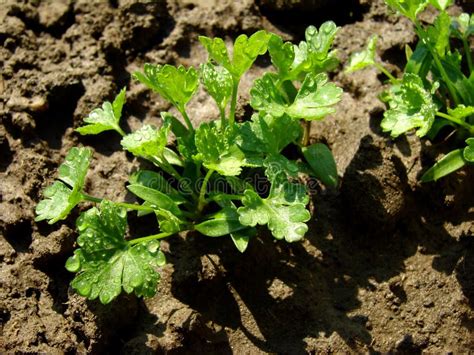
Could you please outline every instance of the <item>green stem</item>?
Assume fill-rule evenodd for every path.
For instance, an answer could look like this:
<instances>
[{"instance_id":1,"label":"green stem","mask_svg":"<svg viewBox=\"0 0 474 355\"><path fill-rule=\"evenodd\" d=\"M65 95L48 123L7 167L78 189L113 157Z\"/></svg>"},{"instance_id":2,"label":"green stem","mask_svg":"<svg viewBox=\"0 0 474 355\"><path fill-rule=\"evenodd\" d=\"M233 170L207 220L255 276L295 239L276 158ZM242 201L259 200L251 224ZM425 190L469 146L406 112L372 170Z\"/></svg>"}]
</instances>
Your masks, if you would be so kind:
<instances>
[{"instance_id":1,"label":"green stem","mask_svg":"<svg viewBox=\"0 0 474 355\"><path fill-rule=\"evenodd\" d=\"M242 195L226 194L220 193L220 194L210 197L206 200L206 203L219 200L221 198L223 198L227 200L242 200L243 198L243 196Z\"/></svg>"},{"instance_id":2,"label":"green stem","mask_svg":"<svg viewBox=\"0 0 474 355\"><path fill-rule=\"evenodd\" d=\"M208 182L214 171L215 170L210 169L206 174L203 181L203 184L202 184L199 196L198 205L198 212L201 212L206 204L205 195L207 188L207 186Z\"/></svg>"},{"instance_id":3,"label":"green stem","mask_svg":"<svg viewBox=\"0 0 474 355\"><path fill-rule=\"evenodd\" d=\"M179 180L182 179L181 175L178 173L166 159L163 154L161 157L151 157L151 161L157 166L164 170L167 173L175 178Z\"/></svg>"},{"instance_id":4,"label":"green stem","mask_svg":"<svg viewBox=\"0 0 474 355\"><path fill-rule=\"evenodd\" d=\"M163 153L160 159L164 162L166 166L170 171L175 178L182 179L182 177L176 170L169 162L165 157Z\"/></svg>"},{"instance_id":5,"label":"green stem","mask_svg":"<svg viewBox=\"0 0 474 355\"><path fill-rule=\"evenodd\" d=\"M469 71L471 74L474 70L474 66L473 64L472 57L470 47L466 38L462 37L464 38L462 39L465 53L467 60Z\"/></svg>"},{"instance_id":6,"label":"green stem","mask_svg":"<svg viewBox=\"0 0 474 355\"><path fill-rule=\"evenodd\" d=\"M131 245L146 242L153 240L162 239L172 235L174 233L161 233L157 234L144 237L138 238L128 241L128 244Z\"/></svg>"},{"instance_id":7,"label":"green stem","mask_svg":"<svg viewBox=\"0 0 474 355\"><path fill-rule=\"evenodd\" d=\"M235 118L236 105L237 101L238 88L240 79L235 79L234 77L233 81L233 85L231 102L229 120L229 124L232 128L234 126Z\"/></svg>"},{"instance_id":8,"label":"green stem","mask_svg":"<svg viewBox=\"0 0 474 355\"><path fill-rule=\"evenodd\" d=\"M424 33L419 21L416 21L415 24L418 36L428 48L440 73L443 80L446 84L456 106L460 105L460 101L456 91L452 84L452 83L443 66L436 52L430 44L428 40L425 38Z\"/></svg>"},{"instance_id":9,"label":"green stem","mask_svg":"<svg viewBox=\"0 0 474 355\"><path fill-rule=\"evenodd\" d=\"M303 125L303 135L301 143L302 146L304 147L308 146L310 137L311 122L309 121L304 120Z\"/></svg>"},{"instance_id":10,"label":"green stem","mask_svg":"<svg viewBox=\"0 0 474 355\"><path fill-rule=\"evenodd\" d=\"M178 108L179 111L183 117L187 125L189 130L192 132L194 132L194 128L189 117L186 112L185 108L183 106L182 108Z\"/></svg>"},{"instance_id":11,"label":"green stem","mask_svg":"<svg viewBox=\"0 0 474 355\"><path fill-rule=\"evenodd\" d=\"M384 66L379 63L375 62L377 63L374 64L376 68L382 72L385 76L387 76L392 83L392 84L396 84L398 81Z\"/></svg>"},{"instance_id":12,"label":"green stem","mask_svg":"<svg viewBox=\"0 0 474 355\"><path fill-rule=\"evenodd\" d=\"M120 126L117 125L115 128L115 129L122 137L126 136L126 133L122 130Z\"/></svg>"},{"instance_id":13,"label":"green stem","mask_svg":"<svg viewBox=\"0 0 474 355\"><path fill-rule=\"evenodd\" d=\"M114 203L118 206L128 209L140 211L153 211L155 210L151 207L144 206L136 204L120 202L118 203Z\"/></svg>"},{"instance_id":14,"label":"green stem","mask_svg":"<svg viewBox=\"0 0 474 355\"><path fill-rule=\"evenodd\" d=\"M225 109L220 107L219 107L221 123L222 128L224 128L226 126L226 122Z\"/></svg>"},{"instance_id":15,"label":"green stem","mask_svg":"<svg viewBox=\"0 0 474 355\"><path fill-rule=\"evenodd\" d=\"M455 123L469 131L470 133L474 135L474 126L467 123L459 119L449 115L441 112L437 112L436 115L436 116L444 118L454 123Z\"/></svg>"},{"instance_id":16,"label":"green stem","mask_svg":"<svg viewBox=\"0 0 474 355\"><path fill-rule=\"evenodd\" d=\"M101 198L93 197L93 196L83 193L82 192L82 196L83 200L89 201L97 203L100 203L104 200Z\"/></svg>"}]
</instances>

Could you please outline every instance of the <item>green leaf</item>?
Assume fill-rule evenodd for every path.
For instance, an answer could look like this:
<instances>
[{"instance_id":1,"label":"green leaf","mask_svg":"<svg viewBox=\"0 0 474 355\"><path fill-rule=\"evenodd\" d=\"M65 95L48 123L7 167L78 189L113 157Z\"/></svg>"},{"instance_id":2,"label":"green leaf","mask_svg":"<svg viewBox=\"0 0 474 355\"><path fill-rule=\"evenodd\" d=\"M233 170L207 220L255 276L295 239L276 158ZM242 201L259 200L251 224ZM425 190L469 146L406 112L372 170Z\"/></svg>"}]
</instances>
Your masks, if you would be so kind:
<instances>
[{"instance_id":1,"label":"green leaf","mask_svg":"<svg viewBox=\"0 0 474 355\"><path fill-rule=\"evenodd\" d=\"M421 178L421 182L426 182L435 181L459 169L465 165L466 161L463 156L463 149L459 149L452 151L446 155L427 171L423 175Z\"/></svg>"},{"instance_id":2,"label":"green leaf","mask_svg":"<svg viewBox=\"0 0 474 355\"><path fill-rule=\"evenodd\" d=\"M270 36L265 30L261 30L248 37L244 34L238 36L234 43L233 56L233 61L234 75L238 77L242 76L252 65L258 56L266 53L268 45L268 41Z\"/></svg>"},{"instance_id":3,"label":"green leaf","mask_svg":"<svg viewBox=\"0 0 474 355\"><path fill-rule=\"evenodd\" d=\"M144 170L140 170L130 175L129 180L130 184L135 185L141 185L152 189L157 190L170 197L178 204L185 203L186 199L174 188L170 185L168 181L162 175L158 173L153 171Z\"/></svg>"},{"instance_id":4,"label":"green leaf","mask_svg":"<svg viewBox=\"0 0 474 355\"><path fill-rule=\"evenodd\" d=\"M414 74L406 73L400 85L392 86L390 93L389 103L390 109L385 111L381 126L384 131L390 133L394 138L412 129L417 128L417 135L421 137L427 134L433 124L437 110L437 107L432 98L432 94L437 88L436 83L430 92L424 88L421 78Z\"/></svg>"},{"instance_id":5,"label":"green leaf","mask_svg":"<svg viewBox=\"0 0 474 355\"><path fill-rule=\"evenodd\" d=\"M450 80L452 85L458 94L461 101L464 105L470 106L474 106L474 71L470 73L470 77L466 77L463 72L461 67L461 63L462 57L459 52L456 52L451 54L448 52L444 58L440 60ZM434 67L432 71L438 81L439 80L443 84L444 84L443 80L439 72Z\"/></svg>"},{"instance_id":6,"label":"green leaf","mask_svg":"<svg viewBox=\"0 0 474 355\"><path fill-rule=\"evenodd\" d=\"M112 104L114 116L116 118L117 122L120 120L122 113L123 106L125 102L126 98L126 88L124 87L115 98Z\"/></svg>"},{"instance_id":7,"label":"green leaf","mask_svg":"<svg viewBox=\"0 0 474 355\"><path fill-rule=\"evenodd\" d=\"M265 168L265 174L272 183L272 185L277 184L285 183L291 179L295 179L298 177L299 169L298 165L294 162L286 158L285 156L279 154L277 155L270 155L264 160L263 165Z\"/></svg>"},{"instance_id":8,"label":"green leaf","mask_svg":"<svg viewBox=\"0 0 474 355\"><path fill-rule=\"evenodd\" d=\"M460 16L452 18L452 27L454 35L460 39L467 39L470 35L474 34L474 14L462 13Z\"/></svg>"},{"instance_id":9,"label":"green leaf","mask_svg":"<svg viewBox=\"0 0 474 355\"><path fill-rule=\"evenodd\" d=\"M164 265L165 257L159 249L159 244L157 240L131 245L123 238L127 225L125 210L117 207L111 202L103 201L98 209L94 207L81 215L78 220L77 225L80 234L77 241L80 247L66 263L66 267L69 271L78 273L70 284L79 294L92 300L98 298L104 304L109 303L121 293L122 289L128 293L134 292L138 296L152 297L156 291L156 286L159 280L159 275L156 271L157 267Z\"/></svg>"},{"instance_id":10,"label":"green leaf","mask_svg":"<svg viewBox=\"0 0 474 355\"><path fill-rule=\"evenodd\" d=\"M427 27L424 31L424 35L425 39L427 39L431 46L442 59L449 48L450 29L451 25L451 19L449 15L445 12L441 12L437 17L433 25Z\"/></svg>"},{"instance_id":11,"label":"green leaf","mask_svg":"<svg viewBox=\"0 0 474 355\"><path fill-rule=\"evenodd\" d=\"M307 75L297 95L293 104L288 108L287 113L294 118L302 118L306 120L320 120L328 115L337 112L333 106L341 100L343 90L332 83L328 83L328 78L326 74L322 73L317 75L309 74Z\"/></svg>"},{"instance_id":12,"label":"green leaf","mask_svg":"<svg viewBox=\"0 0 474 355\"><path fill-rule=\"evenodd\" d=\"M241 76L250 68L257 57L264 54L267 50L268 41L270 36L267 32L262 30L255 33L252 36L248 37L244 34L238 36L234 43L233 54L233 59L230 61L227 49L224 41L220 38L216 38L212 39L204 36L200 36L199 39L201 43L207 50L211 59L221 65L230 72L235 81L239 81Z\"/></svg>"},{"instance_id":13,"label":"green leaf","mask_svg":"<svg viewBox=\"0 0 474 355\"><path fill-rule=\"evenodd\" d=\"M181 111L183 111L186 105L195 93L198 87L199 81L197 70L191 66L187 71L183 66L175 67L167 64L165 65L155 65L147 63L144 67L144 73L138 72L133 73L135 78L159 94L165 99L170 102Z\"/></svg>"},{"instance_id":14,"label":"green leaf","mask_svg":"<svg viewBox=\"0 0 474 355\"><path fill-rule=\"evenodd\" d=\"M202 161L203 165L208 169L217 171L220 175L229 176L234 176L239 175L243 166L245 166L245 155L235 143L235 135L231 127L219 128L212 122L210 123L202 123L196 131L195 138L195 142L198 153L194 157L195 160Z\"/></svg>"},{"instance_id":15,"label":"green leaf","mask_svg":"<svg viewBox=\"0 0 474 355\"><path fill-rule=\"evenodd\" d=\"M337 56L336 51L330 51L332 45L338 29L334 22L330 21L324 23L320 26L319 31L313 26L309 26L306 30L305 35L306 41L302 41L298 46L288 42L284 42L279 36L272 34L269 40L268 47L272 62L278 70L278 75L282 82L288 80L303 80L305 75L309 73L315 74L329 71L337 67L339 62Z\"/></svg>"},{"instance_id":16,"label":"green leaf","mask_svg":"<svg viewBox=\"0 0 474 355\"><path fill-rule=\"evenodd\" d=\"M463 120L468 117L472 115L474 115L474 106L468 106L460 105L453 109L449 109L448 107L448 114L453 117L460 120Z\"/></svg>"},{"instance_id":17,"label":"green leaf","mask_svg":"<svg viewBox=\"0 0 474 355\"><path fill-rule=\"evenodd\" d=\"M103 131L114 130L123 135L123 132L119 125L120 117L121 119L122 110L125 100L126 89L123 88L112 103L108 102L103 103L102 108L94 109L83 121L88 124L75 130L83 135L90 134L97 134L103 132Z\"/></svg>"},{"instance_id":18,"label":"green leaf","mask_svg":"<svg viewBox=\"0 0 474 355\"><path fill-rule=\"evenodd\" d=\"M428 0L385 0L386 4L410 19L411 21L415 22L418 15L420 13L427 7L429 3Z\"/></svg>"},{"instance_id":19,"label":"green leaf","mask_svg":"<svg viewBox=\"0 0 474 355\"><path fill-rule=\"evenodd\" d=\"M287 106L283 97L278 87L278 75L271 73L266 73L263 77L255 80L253 86L250 91L251 99L250 103L253 108L277 117L281 116L287 111Z\"/></svg>"},{"instance_id":20,"label":"green leaf","mask_svg":"<svg viewBox=\"0 0 474 355\"><path fill-rule=\"evenodd\" d=\"M175 135L178 138L189 135L189 131L188 130L176 117L171 114L167 112L161 112L160 114L163 120L163 122L171 127L171 130Z\"/></svg>"},{"instance_id":21,"label":"green leaf","mask_svg":"<svg viewBox=\"0 0 474 355\"><path fill-rule=\"evenodd\" d=\"M150 125L144 125L139 130L127 135L121 140L121 144L124 149L136 156L151 160L160 159L165 149L170 129L170 125L169 121L165 121L160 129L158 129Z\"/></svg>"},{"instance_id":22,"label":"green leaf","mask_svg":"<svg viewBox=\"0 0 474 355\"><path fill-rule=\"evenodd\" d=\"M235 176L226 176L225 178L227 183L231 189L233 193L238 194L243 194L243 193L247 187L247 183L243 180Z\"/></svg>"},{"instance_id":23,"label":"green leaf","mask_svg":"<svg viewBox=\"0 0 474 355\"><path fill-rule=\"evenodd\" d=\"M329 148L324 144L320 143L316 143L307 147L303 147L302 150L304 157L311 167L313 172L314 176L323 182L326 186L334 188L338 186L338 180L337 167L333 156Z\"/></svg>"},{"instance_id":24,"label":"green leaf","mask_svg":"<svg viewBox=\"0 0 474 355\"><path fill-rule=\"evenodd\" d=\"M196 225L195 229L204 235L212 237L218 237L230 234L247 228L247 227L241 224L239 220L239 215L235 207L226 207L214 214L207 220L203 222Z\"/></svg>"},{"instance_id":25,"label":"green leaf","mask_svg":"<svg viewBox=\"0 0 474 355\"><path fill-rule=\"evenodd\" d=\"M163 151L163 155L164 156L159 159L161 162L167 162L171 165L174 165L182 167L184 166L183 161L181 156L179 155L173 150L167 147L165 147Z\"/></svg>"},{"instance_id":26,"label":"green leaf","mask_svg":"<svg viewBox=\"0 0 474 355\"><path fill-rule=\"evenodd\" d=\"M298 204L307 205L309 201L309 197L307 189L305 185L298 183L288 182L290 181L269 180L271 181L271 185L269 197L276 203L279 203L284 205L289 204ZM270 175L269 179L273 178Z\"/></svg>"},{"instance_id":27,"label":"green leaf","mask_svg":"<svg viewBox=\"0 0 474 355\"><path fill-rule=\"evenodd\" d=\"M463 155L465 160L471 163L474 163L474 138L469 138L465 141L468 146L464 148Z\"/></svg>"},{"instance_id":28,"label":"green leaf","mask_svg":"<svg viewBox=\"0 0 474 355\"><path fill-rule=\"evenodd\" d=\"M298 121L292 119L286 115L279 117L274 117L270 115L258 114L254 114L250 120L240 125L238 141L239 146L245 151L262 153L266 153L272 155L277 155L287 146L291 143L297 142L302 133L302 128Z\"/></svg>"},{"instance_id":29,"label":"green leaf","mask_svg":"<svg viewBox=\"0 0 474 355\"><path fill-rule=\"evenodd\" d=\"M34 221L48 220L48 224L53 224L60 220L65 219L70 212L82 199L81 194L73 194L71 189L67 187L64 183L57 181L44 190L43 194L45 198L38 203L36 207L36 212L37 216Z\"/></svg>"},{"instance_id":30,"label":"green leaf","mask_svg":"<svg viewBox=\"0 0 474 355\"><path fill-rule=\"evenodd\" d=\"M311 73L315 74L329 71L334 69L338 65L339 61L335 50L331 51L330 50L338 30L339 29L333 21L327 21L320 26L319 31L313 26L310 26L306 29L305 34L306 41L301 42L298 46L294 46L295 59L292 65L292 78L288 79L296 79L303 73Z\"/></svg>"},{"instance_id":31,"label":"green leaf","mask_svg":"<svg viewBox=\"0 0 474 355\"><path fill-rule=\"evenodd\" d=\"M232 95L233 84L232 77L228 70L223 67L215 66L211 63L201 64L201 80L208 93L211 95L216 102L218 107L220 111L224 111L227 105L228 101Z\"/></svg>"},{"instance_id":32,"label":"green leaf","mask_svg":"<svg viewBox=\"0 0 474 355\"><path fill-rule=\"evenodd\" d=\"M439 10L442 11L444 11L448 6L452 5L453 1L454 0L429 0L430 3Z\"/></svg>"},{"instance_id":33,"label":"green leaf","mask_svg":"<svg viewBox=\"0 0 474 355\"><path fill-rule=\"evenodd\" d=\"M162 112L161 115L165 126L169 125L171 127L171 131L173 132L177 139L177 148L181 156L182 157L178 157L175 153L175 159L177 156L177 160L173 159L171 160L175 160L176 165L184 166L182 159L187 160L192 160L192 156L196 153L196 149L194 141L194 137L193 133L188 130L177 118L170 114L166 112ZM169 152L168 148L165 148L164 152L166 160L167 159L171 158L168 156ZM173 161L168 160L172 165Z\"/></svg>"},{"instance_id":34,"label":"green leaf","mask_svg":"<svg viewBox=\"0 0 474 355\"><path fill-rule=\"evenodd\" d=\"M258 224L261 225L268 224L268 228L276 239L284 239L288 242L293 242L301 240L304 236L308 229L306 223L310 218L310 214L306 209L304 204L299 202L288 202L285 197L283 189L277 190L267 198L262 198L254 191L249 189L245 191L242 201L243 206L238 208L238 212L240 216L239 220L244 225L253 227Z\"/></svg>"},{"instance_id":35,"label":"green leaf","mask_svg":"<svg viewBox=\"0 0 474 355\"><path fill-rule=\"evenodd\" d=\"M377 35L372 35L369 40L366 48L362 51L352 54L347 65L345 69L346 73L354 72L375 64L376 47L377 39L378 39Z\"/></svg>"},{"instance_id":36,"label":"green leaf","mask_svg":"<svg viewBox=\"0 0 474 355\"><path fill-rule=\"evenodd\" d=\"M410 73L415 74L422 78L427 85L428 82L426 78L431 68L433 59L431 52L427 45L420 41L417 45L415 50L409 58L405 67L405 73Z\"/></svg>"},{"instance_id":37,"label":"green leaf","mask_svg":"<svg viewBox=\"0 0 474 355\"><path fill-rule=\"evenodd\" d=\"M90 149L73 147L68 153L63 164L59 168L59 179L63 182L56 182L44 191L44 200L40 201L36 207L36 221L47 220L50 225L60 220L65 219L71 210L83 199L82 192L88 168L91 160L92 152Z\"/></svg>"},{"instance_id":38,"label":"green leaf","mask_svg":"<svg viewBox=\"0 0 474 355\"><path fill-rule=\"evenodd\" d=\"M306 41L312 57L320 61L325 60L327 57L338 30L338 28L334 22L330 21L326 21L320 26L319 31L315 26L310 26L306 29L305 34Z\"/></svg>"},{"instance_id":39,"label":"green leaf","mask_svg":"<svg viewBox=\"0 0 474 355\"><path fill-rule=\"evenodd\" d=\"M305 79L294 101L291 105L286 105L277 87L277 78L275 74L267 73L260 79L256 80L251 91L251 106L255 109L273 116L280 117L286 113L291 117L296 119L317 120L322 119L326 116L335 112L334 105L339 102L342 96L342 90L332 83L328 83L328 78L326 74L308 74Z\"/></svg>"},{"instance_id":40,"label":"green leaf","mask_svg":"<svg viewBox=\"0 0 474 355\"><path fill-rule=\"evenodd\" d=\"M233 67L231 62L229 56L226 45L222 38L211 38L204 36L199 36L199 40L203 46L204 46L208 53L210 58L211 59L226 68L229 72L233 73Z\"/></svg>"},{"instance_id":41,"label":"green leaf","mask_svg":"<svg viewBox=\"0 0 474 355\"><path fill-rule=\"evenodd\" d=\"M279 77L284 78L291 78L291 68L295 58L294 45L290 42L284 42L280 36L271 33L268 44L268 50L273 64L278 70Z\"/></svg>"},{"instance_id":42,"label":"green leaf","mask_svg":"<svg viewBox=\"0 0 474 355\"><path fill-rule=\"evenodd\" d=\"M155 214L158 221L160 227L160 231L163 232L172 234L177 233L187 228L187 223L168 210L161 208L155 209Z\"/></svg>"},{"instance_id":43,"label":"green leaf","mask_svg":"<svg viewBox=\"0 0 474 355\"><path fill-rule=\"evenodd\" d=\"M255 228L245 228L247 229L240 230L231 234L231 238L234 243L234 244L238 250L242 253L244 253L248 246L250 238L256 236L257 232Z\"/></svg>"},{"instance_id":44,"label":"green leaf","mask_svg":"<svg viewBox=\"0 0 474 355\"><path fill-rule=\"evenodd\" d=\"M68 153L63 164L60 165L59 169L59 179L70 186L74 191L78 191L82 190L87 172L90 162L92 154L91 150L87 148L83 148L73 147Z\"/></svg>"},{"instance_id":45,"label":"green leaf","mask_svg":"<svg viewBox=\"0 0 474 355\"><path fill-rule=\"evenodd\" d=\"M186 159L187 161L191 161L193 160L193 156L197 154L197 150L194 137L193 135L189 135L184 137L180 137L177 139L178 145L178 150L182 157Z\"/></svg>"},{"instance_id":46,"label":"green leaf","mask_svg":"<svg viewBox=\"0 0 474 355\"><path fill-rule=\"evenodd\" d=\"M162 192L155 189L138 184L132 184L127 186L127 189L137 196L150 204L152 208L159 208L167 210L179 217L182 213L177 204L172 198Z\"/></svg>"}]
</instances>

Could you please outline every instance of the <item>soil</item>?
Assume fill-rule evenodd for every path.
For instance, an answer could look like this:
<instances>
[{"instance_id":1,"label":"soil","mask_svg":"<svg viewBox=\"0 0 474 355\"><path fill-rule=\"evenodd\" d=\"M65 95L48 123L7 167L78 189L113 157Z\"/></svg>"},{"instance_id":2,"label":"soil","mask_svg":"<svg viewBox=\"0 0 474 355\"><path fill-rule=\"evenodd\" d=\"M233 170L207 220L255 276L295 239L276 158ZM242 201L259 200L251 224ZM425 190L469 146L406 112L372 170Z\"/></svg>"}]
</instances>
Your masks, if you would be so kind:
<instances>
[{"instance_id":1,"label":"soil","mask_svg":"<svg viewBox=\"0 0 474 355\"><path fill-rule=\"evenodd\" d=\"M128 199L124 186L128 174L140 164L120 150L119 138L110 132L97 137L82 137L74 132L85 115L126 86L128 90L124 116L129 131L145 123L158 123L159 112L170 109L167 103L131 78L131 74L146 62L197 65L207 58L196 37L201 34L231 38L263 28L295 41L301 40L306 26L332 19L341 27L335 45L343 62L352 51L360 49L373 32L380 36L378 55L395 74L403 64L404 44L416 41L410 23L388 12L382 0L304 1L297 6L292 1L168 0L137 3L129 0L91 1L86 0L0 1L0 235L0 351L10 353L62 352L121 353L266 353L393 352L466 353L474 350L474 170L465 169L435 183L420 185L418 176L442 154L448 151L452 142L431 144L411 134L393 141L378 128L384 107L376 97L385 86L383 77L371 69L348 75L338 71L332 79L346 91L335 115L312 125L312 140L328 143L334 153L343 184L337 191L318 186L310 204L314 215L305 241L293 244L277 243L263 228L242 256L227 238L206 238L197 234L180 235L161 243L169 262L164 268L156 297L143 300L125 294L107 306L81 298L68 287L72 276L63 267L75 244L74 221L78 211L65 221L52 226L34 222L34 209L43 189L53 181L57 168L70 148L77 145L91 146L95 151L86 191L115 200ZM251 81L262 74L270 64L268 58L260 59L241 85L238 118L245 119L251 110L246 103ZM206 95L198 94L188 109L195 122L218 118L218 112ZM458 3L453 12L473 10L467 1Z\"/></svg>"}]
</instances>

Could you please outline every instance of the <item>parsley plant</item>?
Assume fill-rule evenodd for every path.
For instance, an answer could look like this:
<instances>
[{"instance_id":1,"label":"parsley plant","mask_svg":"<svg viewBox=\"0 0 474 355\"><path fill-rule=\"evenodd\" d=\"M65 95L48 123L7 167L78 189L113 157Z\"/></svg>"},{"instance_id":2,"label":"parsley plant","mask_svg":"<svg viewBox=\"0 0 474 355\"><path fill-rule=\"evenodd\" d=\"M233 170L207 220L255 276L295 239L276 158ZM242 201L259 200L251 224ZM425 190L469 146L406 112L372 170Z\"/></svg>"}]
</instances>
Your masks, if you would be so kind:
<instances>
[{"instance_id":1,"label":"parsley plant","mask_svg":"<svg viewBox=\"0 0 474 355\"><path fill-rule=\"evenodd\" d=\"M455 134L460 147L450 152L420 177L422 182L434 181L468 164L474 164L474 68L469 38L474 34L474 16L464 13L457 17L450 16L445 9L452 4L453 0L384 0L390 7L413 22L419 41L414 51L407 45L406 50L407 61L402 78L396 78L376 60L376 36L371 37L366 49L352 55L346 68L347 73L370 66L375 66L389 78L392 87L381 98L388 103L388 108L381 123L381 128L395 138L415 128L418 136L433 139L445 128L450 128ZM431 3L439 12L433 24L423 24L419 16Z\"/></svg>"},{"instance_id":2,"label":"parsley plant","mask_svg":"<svg viewBox=\"0 0 474 355\"><path fill-rule=\"evenodd\" d=\"M155 170L139 170L130 176L127 188L139 199L139 203L115 202L89 195L84 191L85 179L93 151L87 148L72 148L59 169L58 181L44 191L44 199L36 206L37 221L46 220L51 224L66 218L71 210L81 202L90 201L97 205L81 214L77 221L78 247L67 261L66 268L76 274L71 286L82 296L108 303L123 291L141 296L154 296L159 276L157 268L165 264L165 256L160 250L159 240L184 231L196 231L208 237L230 237L240 252L244 252L250 240L257 232L256 225L267 225L275 239L293 242L301 240L307 231L310 214L306 207L310 198L306 185L301 182L302 175L314 176L330 187L338 186L336 166L328 147L320 143L308 146L308 126L300 122L322 119L335 111L334 105L341 99L342 90L329 81L326 72L338 65L335 51L330 49L338 28L333 22L326 22L318 29L312 26L306 30L306 40L297 45L285 42L277 35L260 30L249 37L242 35L235 40L231 57L222 38L199 37L209 56L209 61L198 68L180 66L145 64L143 72L135 72L133 77L169 101L181 115L184 122L167 112L162 112L160 128L148 124L127 135L119 125L126 96L124 88L112 102L106 102L84 119L85 125L76 130L81 134L95 134L112 129L122 136L121 144L124 150L153 164ZM235 116L239 82L258 57L268 52L275 69L254 81L250 104L255 111L249 120L240 123ZM214 100L220 112L220 119L194 127L186 111L186 106L198 90L200 83ZM154 214L159 228L156 234L139 237L127 235L127 213L136 211L139 216ZM263 171L268 189L263 191L249 181ZM299 149L300 157L292 160L283 153L290 144Z\"/></svg>"}]
</instances>

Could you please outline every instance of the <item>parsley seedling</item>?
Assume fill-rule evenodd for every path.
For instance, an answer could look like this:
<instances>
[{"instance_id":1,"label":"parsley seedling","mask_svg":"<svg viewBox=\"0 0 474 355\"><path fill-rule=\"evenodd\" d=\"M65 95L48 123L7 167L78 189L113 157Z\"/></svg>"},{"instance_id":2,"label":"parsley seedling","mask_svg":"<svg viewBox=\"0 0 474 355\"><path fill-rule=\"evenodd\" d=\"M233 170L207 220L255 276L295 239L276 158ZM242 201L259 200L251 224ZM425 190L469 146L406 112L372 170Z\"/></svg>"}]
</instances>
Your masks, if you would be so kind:
<instances>
[{"instance_id":1,"label":"parsley seedling","mask_svg":"<svg viewBox=\"0 0 474 355\"><path fill-rule=\"evenodd\" d=\"M474 16L464 13L457 17L450 16L446 11L447 7L452 4L453 0L384 0L390 7L413 22L419 41L414 51L410 47L406 47L407 62L402 78L396 78L380 63L376 59L376 36L371 37L366 49L352 55L346 67L346 71L350 72L374 65L390 79L391 87L382 97L388 103L388 108L381 123L382 130L389 133L394 138L414 129L419 137L435 138L443 128L448 127L455 132L461 147L450 152L424 173L421 178L422 182L434 181L468 164L474 164L472 152L474 138L474 69L469 40L474 32ZM425 26L418 17L431 3L439 12L433 24Z\"/></svg>"},{"instance_id":2,"label":"parsley seedling","mask_svg":"<svg viewBox=\"0 0 474 355\"><path fill-rule=\"evenodd\" d=\"M341 100L342 90L329 81L326 73L337 65L336 52L330 49L338 28L333 22L326 22L319 30L311 26L306 30L306 40L297 45L285 42L277 35L260 31L249 37L242 35L235 40L231 58L224 41L218 38L199 37L200 41L209 53L209 61L197 69L180 66L145 64L143 72L133 73L136 79L174 105L184 122L167 112L161 113L161 126L145 125L127 135L119 126L127 92L122 90L112 103L106 102L84 119L86 125L77 129L80 134L95 134L112 129L122 136L121 145L127 152L156 166L156 171L139 170L130 176L127 188L141 203L114 202L86 194L84 190L85 177L93 153L87 148L72 148L59 170L59 180L45 190L45 199L37 205L37 221L44 220L53 223L65 218L75 206L84 201L95 202L96 206L82 213L77 221L79 247L69 259L65 267L76 274L71 286L81 295L107 304L123 291L141 296L153 296L159 277L156 268L165 264L165 257L159 248L159 240L184 231L196 231L208 237L230 237L239 251L244 253L250 240L257 232L256 225L266 225L276 239L292 242L301 240L307 231L309 193L300 178L303 174L315 176L328 186L337 187L338 177L334 159L328 147L320 143L308 146L309 126L302 126L300 121L320 120L335 111L334 106ZM276 70L256 80L250 92L250 104L255 111L250 119L241 123L236 120L236 107L239 82L258 57L268 52ZM215 102L220 114L220 119L194 127L185 108L201 83ZM140 237L127 237L127 214L133 210L140 216L154 214L159 228L156 234ZM246 178L258 176L258 172L264 174L267 191L262 191ZM291 144L299 149L300 157L292 160L282 153ZM172 134L175 138L174 144L168 144Z\"/></svg>"}]
</instances>

